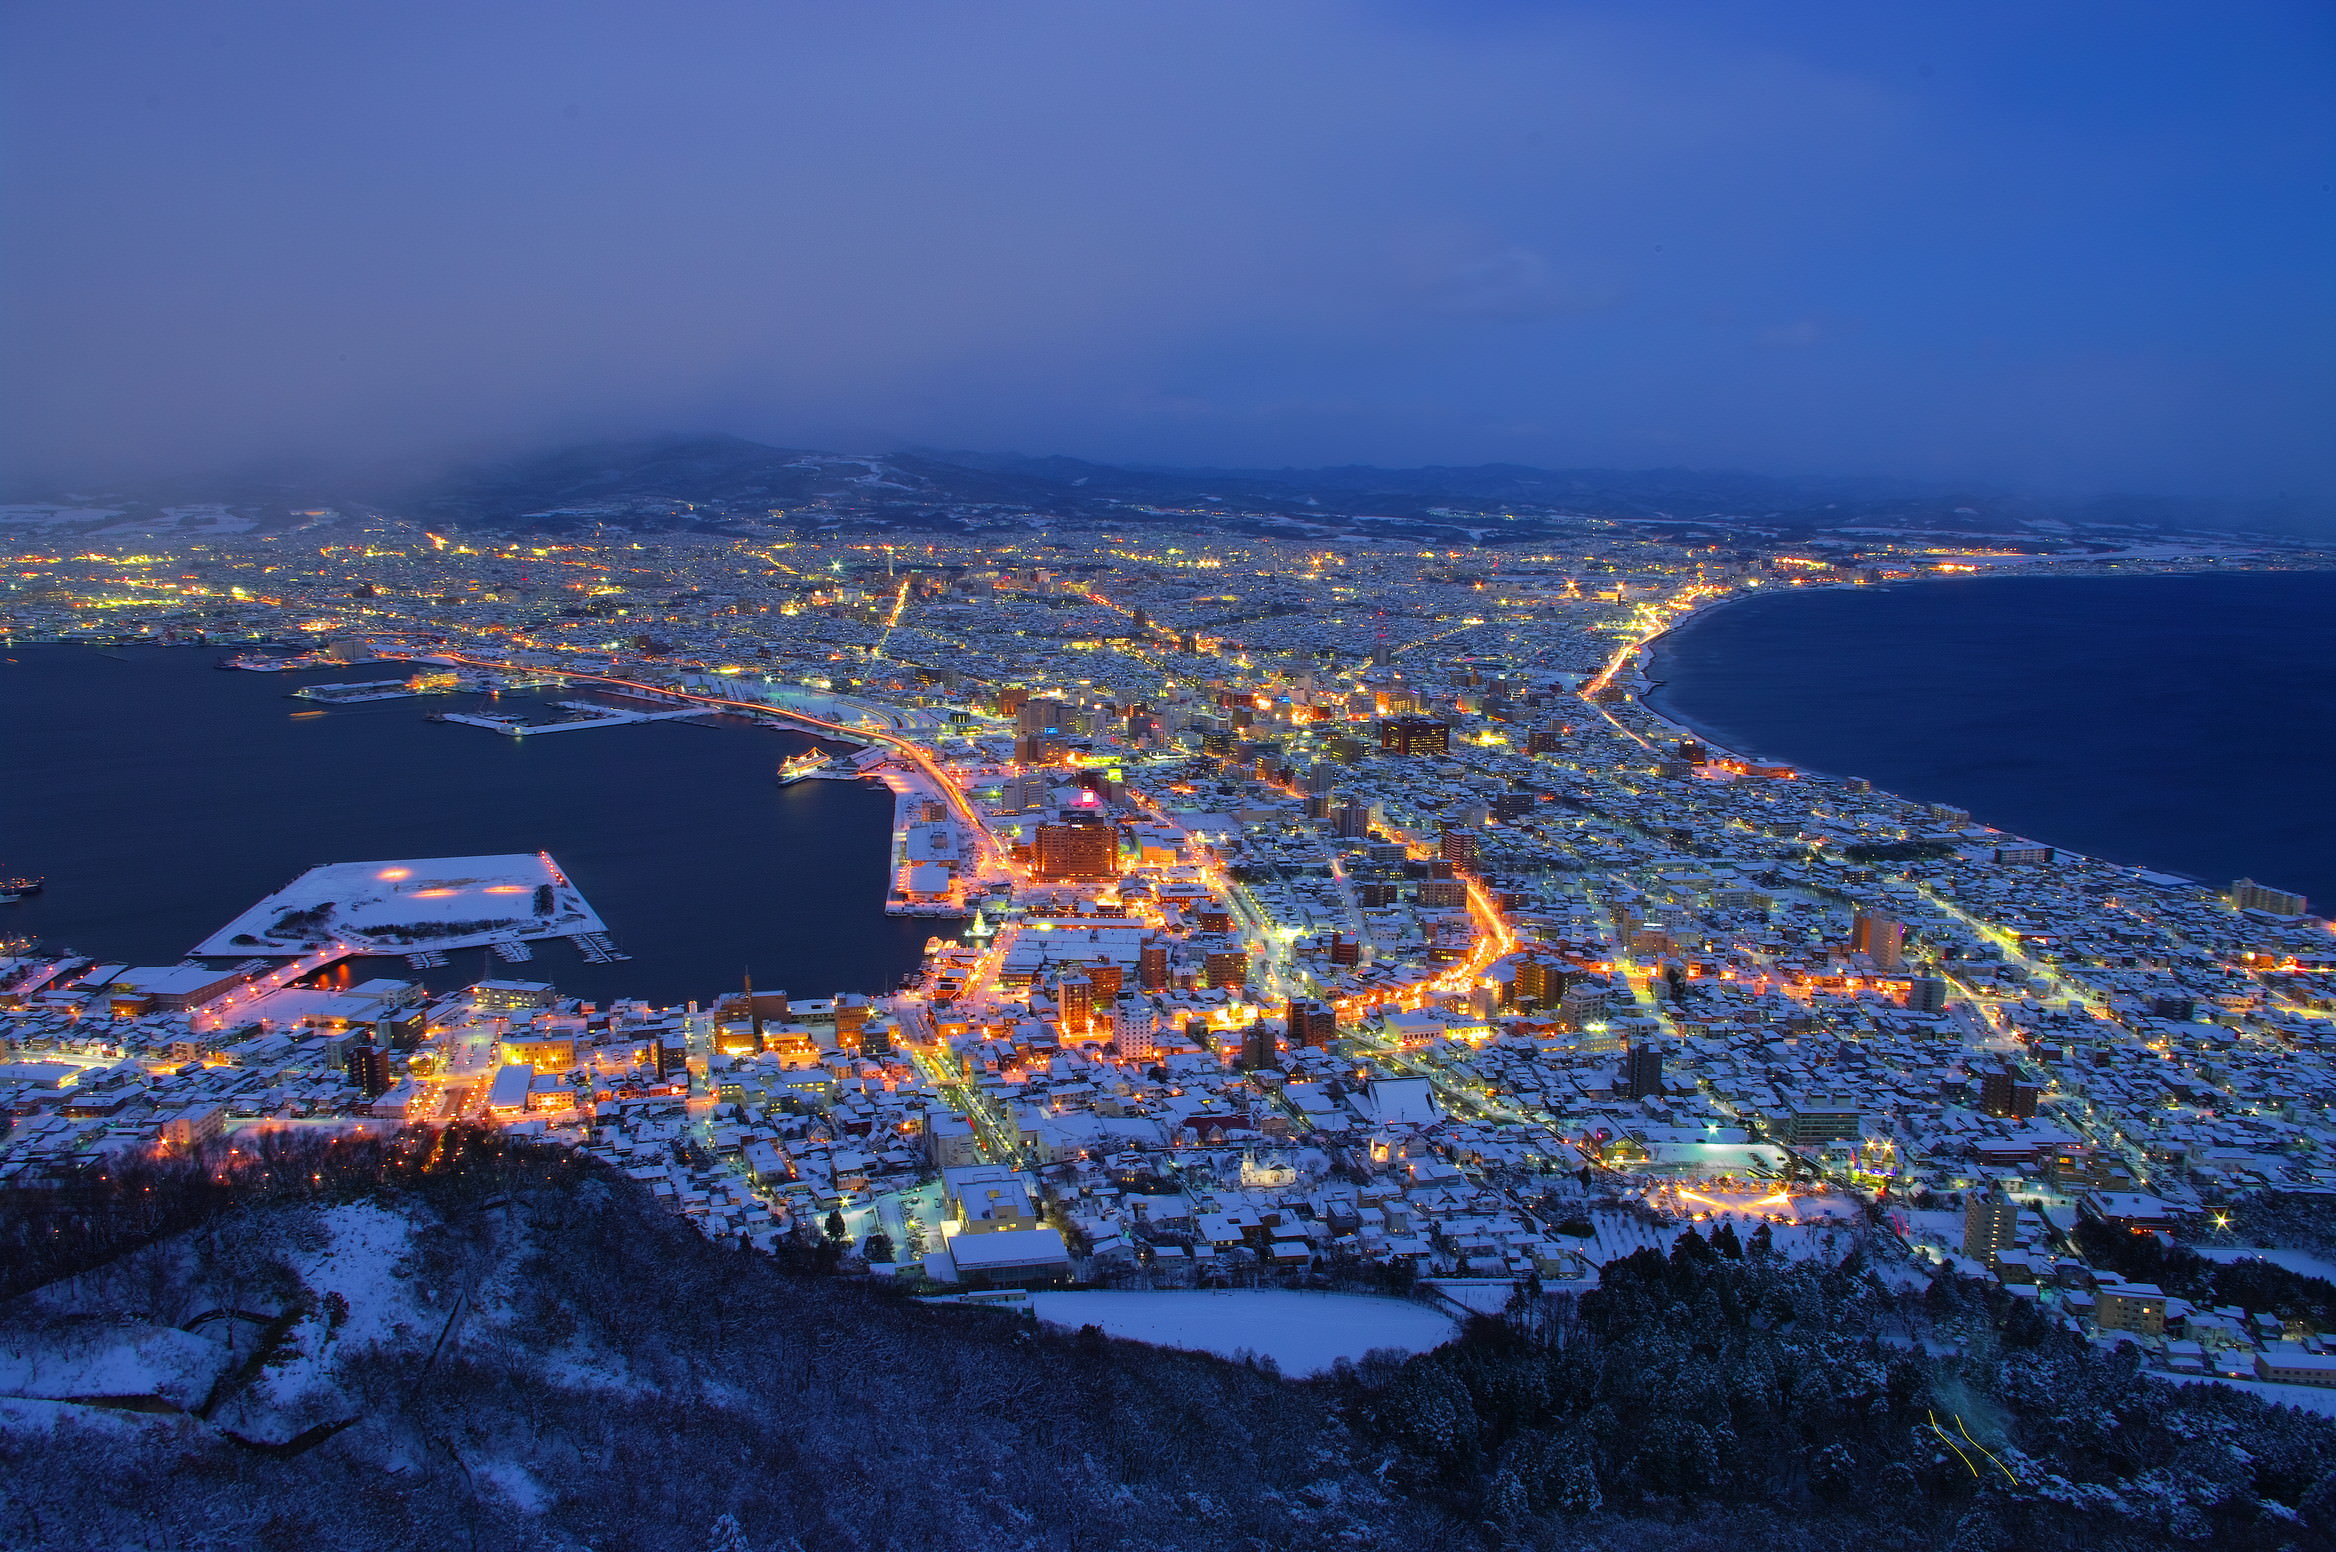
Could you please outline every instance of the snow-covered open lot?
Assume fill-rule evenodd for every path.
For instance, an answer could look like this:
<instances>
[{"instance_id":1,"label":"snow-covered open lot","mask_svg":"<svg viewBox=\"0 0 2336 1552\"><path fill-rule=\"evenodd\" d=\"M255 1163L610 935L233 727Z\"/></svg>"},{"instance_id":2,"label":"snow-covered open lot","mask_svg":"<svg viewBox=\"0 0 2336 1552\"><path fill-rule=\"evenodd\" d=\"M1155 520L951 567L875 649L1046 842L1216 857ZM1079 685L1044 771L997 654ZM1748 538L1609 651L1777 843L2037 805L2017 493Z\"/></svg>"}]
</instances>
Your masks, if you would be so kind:
<instances>
[{"instance_id":1,"label":"snow-covered open lot","mask_svg":"<svg viewBox=\"0 0 2336 1552\"><path fill-rule=\"evenodd\" d=\"M293 953L334 940L387 953L480 946L497 940L550 937L604 931L604 923L546 853L336 863L313 868L241 914L194 949L195 954L221 956L258 952Z\"/></svg>"},{"instance_id":2,"label":"snow-covered open lot","mask_svg":"<svg viewBox=\"0 0 2336 1552\"><path fill-rule=\"evenodd\" d=\"M1395 1349L1408 1354L1434 1349L1457 1333L1456 1322L1436 1310L1398 1299L1298 1291L1196 1290L1192 1291L1082 1291L1033 1293L1030 1304L1040 1321L1069 1330L1092 1324L1112 1336L1234 1357L1245 1351L1272 1358L1287 1375L1302 1376L1326 1372L1339 1358L1358 1359L1373 1349Z\"/></svg>"}]
</instances>

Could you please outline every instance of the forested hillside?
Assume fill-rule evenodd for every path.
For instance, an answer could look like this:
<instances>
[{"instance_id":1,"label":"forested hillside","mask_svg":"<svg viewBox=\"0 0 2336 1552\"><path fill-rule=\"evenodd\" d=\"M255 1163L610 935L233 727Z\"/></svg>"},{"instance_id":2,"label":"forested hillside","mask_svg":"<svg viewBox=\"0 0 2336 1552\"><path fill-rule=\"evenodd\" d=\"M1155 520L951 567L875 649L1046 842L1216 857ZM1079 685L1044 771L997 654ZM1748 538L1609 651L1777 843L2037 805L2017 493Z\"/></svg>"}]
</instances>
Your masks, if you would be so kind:
<instances>
[{"instance_id":1,"label":"forested hillside","mask_svg":"<svg viewBox=\"0 0 2336 1552\"><path fill-rule=\"evenodd\" d=\"M939 1549L1589 1547L2320 1547L2336 1521L2336 1425L2216 1385L2170 1387L2084 1345L1993 1290L1782 1261L1723 1237L1617 1263L1593 1293L1523 1300L1436 1354L1361 1364L1304 1384L1235 1363L1032 1327L988 1310L931 1307L704 1241L626 1181L566 1155L471 1138L419 1153L275 1153L239 1206L211 1176L152 1174L80 1209L77 1246L40 1260L42 1282L0 1309L0 1391L0 1431L0 1547L639 1549ZM43 1224L20 1213L8 1242L21 1252Z\"/></svg>"}]
</instances>

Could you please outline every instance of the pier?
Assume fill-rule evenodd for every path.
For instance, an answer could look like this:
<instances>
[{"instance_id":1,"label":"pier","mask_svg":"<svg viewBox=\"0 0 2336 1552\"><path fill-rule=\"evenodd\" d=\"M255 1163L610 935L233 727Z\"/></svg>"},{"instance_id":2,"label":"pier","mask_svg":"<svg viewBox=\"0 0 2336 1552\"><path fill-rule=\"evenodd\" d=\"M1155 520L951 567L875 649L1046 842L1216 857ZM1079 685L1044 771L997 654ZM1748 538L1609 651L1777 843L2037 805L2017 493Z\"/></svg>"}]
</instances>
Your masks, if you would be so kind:
<instances>
[{"instance_id":1,"label":"pier","mask_svg":"<svg viewBox=\"0 0 2336 1552\"><path fill-rule=\"evenodd\" d=\"M705 707L694 705L663 711L634 711L571 701L554 704L580 715L553 721L531 721L516 715L450 712L437 715L434 720L480 727L508 736L518 737L653 722L689 719L704 716Z\"/></svg>"}]
</instances>

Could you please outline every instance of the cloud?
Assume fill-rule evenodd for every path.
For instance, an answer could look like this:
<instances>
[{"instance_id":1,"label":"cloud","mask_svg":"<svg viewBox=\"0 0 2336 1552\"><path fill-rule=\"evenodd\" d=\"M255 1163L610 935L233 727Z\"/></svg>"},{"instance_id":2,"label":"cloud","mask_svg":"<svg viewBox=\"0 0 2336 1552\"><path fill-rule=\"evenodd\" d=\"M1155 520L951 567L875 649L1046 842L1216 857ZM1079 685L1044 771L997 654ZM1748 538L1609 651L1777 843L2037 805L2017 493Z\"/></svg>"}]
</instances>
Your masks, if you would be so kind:
<instances>
[{"instance_id":1,"label":"cloud","mask_svg":"<svg viewBox=\"0 0 2336 1552\"><path fill-rule=\"evenodd\" d=\"M836 8L800 0L511 0L190 6L29 0L0 14L0 201L12 225L0 286L0 453L15 471L75 477L272 457L414 458L571 435L704 427L805 444L871 438L1166 461L1675 461L1919 473L2016 466L2074 480L2328 479L2317 228L2277 190L2327 139L2308 37L2202 45L2196 25L2149 12L2118 32L2128 56L2089 70L2098 29L1973 13L1965 32L1824 3L1753 26L1734 11L1592 5L940 3ZM2108 359L2147 359L2153 392L2112 417L2028 389ZM2209 400L2249 426L2244 459L2183 436L2181 419Z\"/></svg>"}]
</instances>

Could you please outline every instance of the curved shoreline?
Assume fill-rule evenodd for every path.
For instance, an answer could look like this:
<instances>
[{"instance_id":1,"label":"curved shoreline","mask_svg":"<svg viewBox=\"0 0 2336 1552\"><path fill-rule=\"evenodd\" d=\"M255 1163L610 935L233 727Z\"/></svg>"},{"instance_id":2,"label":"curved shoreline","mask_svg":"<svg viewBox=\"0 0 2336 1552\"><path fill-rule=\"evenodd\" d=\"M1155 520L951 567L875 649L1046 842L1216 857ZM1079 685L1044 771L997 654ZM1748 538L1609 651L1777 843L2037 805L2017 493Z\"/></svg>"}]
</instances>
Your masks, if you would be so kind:
<instances>
[{"instance_id":1,"label":"curved shoreline","mask_svg":"<svg viewBox=\"0 0 2336 1552\"><path fill-rule=\"evenodd\" d=\"M1781 730L1747 736L1743 725L1761 720L1755 715L1739 720L1733 733L1709 725L1675 699L1679 686L1693 676L1681 672L1678 657L1687 628L1744 599L1783 596L1764 589L1738 589L1695 609L1637 648L1625 681L1633 686L1645 715L1723 755L1793 765L1808 777L1831 784L1848 778L1859 762L1837 748L1811 762L1777 750L1775 737L1797 740L1805 751L1811 727L1804 723L1796 734L1792 715L1783 716ZM2276 866L2281 851L2239 831L2219 838L2225 855L2212 863L2192 855L2179 862L2146 860L2166 856L2166 829L2141 825L2129 836L2091 835L2085 844L2054 846L2072 856L2133 858L2120 864L2192 878L2231 870L2258 875ZM1982 574L1894 579L1864 586L1907 590L1929 583L2040 579L2064 582L2105 582L2159 578L2182 581L2251 576L2265 579L2336 573L2336 565L2302 564L2201 565L2134 571L2118 569L2023 569ZM1969 763L1943 759L1931 783L1904 769L1872 781L1876 789L1914 802L1940 801L1973 814L1973 822L1993 826L2006 805L2002 781L1981 781L1979 791L1957 782L1957 774L1972 775ZM2045 751L2058 734L2040 717L2011 748L2021 757L2047 762ZM2034 786L2041 808L2068 808L2083 782L2038 778ZM2010 819L2016 833L2043 841L2060 827L2040 813ZM1885 765L1923 762L1919 751L1893 749L1885 738L1870 752ZM2200 779L2194 800L2213 807L2243 806ZM1797 660L1808 658L1810 633L1805 630L1802 641L1780 649ZM1836 591L1839 584L1807 590L1812 598ZM1973 673L1981 672L1987 660L1982 655L1969 660ZM1769 748L1769 756L1745 755L1746 746ZM2230 855L2240 841L2249 843L2246 856ZM1756 709L1762 702L1758 695L1747 694L1746 704ZM1933 786L1919 798L1907 799L1907 792ZM2320 863L2321 887L2326 888L2325 863ZM2172 787L2165 790L2188 794L2192 788Z\"/></svg>"},{"instance_id":2,"label":"curved shoreline","mask_svg":"<svg viewBox=\"0 0 2336 1552\"><path fill-rule=\"evenodd\" d=\"M1638 644L1630 660L1630 681L1645 688L1633 694L1652 716L1716 751L1740 759L1760 760L1768 757L1732 745L1684 713L1649 699L1669 686L1667 678L1654 672L1666 644L1692 627L1737 605L1777 597L1794 597L1796 589L1789 583L1776 589L1741 587L1691 609L1663 631ZM1825 583L1809 590L1808 596L1821 596L1845 588L1894 591L1996 582L2055 580L2130 580L2259 574L2336 573L2336 560L2323 564L2227 566L2204 564L2141 572L2097 571L2047 567L2002 567L1971 574L1904 577L1869 583ZM1803 767L1810 774L1842 779L1839 774Z\"/></svg>"}]
</instances>

